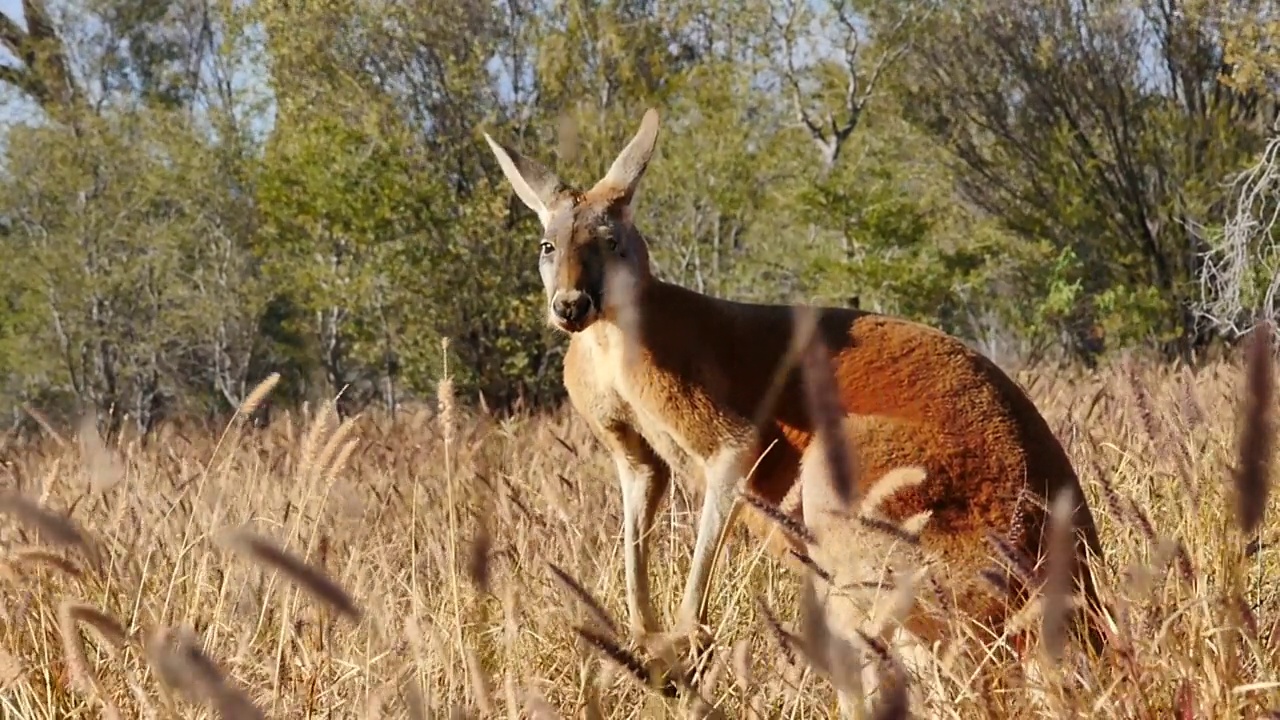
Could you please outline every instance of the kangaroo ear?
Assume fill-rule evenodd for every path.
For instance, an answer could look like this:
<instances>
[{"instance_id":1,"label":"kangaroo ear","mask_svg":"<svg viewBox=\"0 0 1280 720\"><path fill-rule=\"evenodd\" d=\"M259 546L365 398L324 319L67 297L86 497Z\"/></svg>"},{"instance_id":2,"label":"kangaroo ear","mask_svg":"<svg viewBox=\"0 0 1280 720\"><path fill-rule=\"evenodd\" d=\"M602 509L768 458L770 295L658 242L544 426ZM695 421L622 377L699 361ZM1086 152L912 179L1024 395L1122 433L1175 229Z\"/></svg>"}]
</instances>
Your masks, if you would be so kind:
<instances>
[{"instance_id":1,"label":"kangaroo ear","mask_svg":"<svg viewBox=\"0 0 1280 720\"><path fill-rule=\"evenodd\" d=\"M557 175L535 160L528 158L496 141L485 132L484 137L496 157L505 176L522 202L536 214L545 228L550 218L550 208L556 197L565 188Z\"/></svg>"},{"instance_id":2,"label":"kangaroo ear","mask_svg":"<svg viewBox=\"0 0 1280 720\"><path fill-rule=\"evenodd\" d=\"M594 190L598 191L607 188L617 193L617 202L624 205L629 205L634 197L637 188L655 149L659 127L659 115L656 109L650 107L644 115L639 129L633 138L617 157L606 174L596 185Z\"/></svg>"}]
</instances>

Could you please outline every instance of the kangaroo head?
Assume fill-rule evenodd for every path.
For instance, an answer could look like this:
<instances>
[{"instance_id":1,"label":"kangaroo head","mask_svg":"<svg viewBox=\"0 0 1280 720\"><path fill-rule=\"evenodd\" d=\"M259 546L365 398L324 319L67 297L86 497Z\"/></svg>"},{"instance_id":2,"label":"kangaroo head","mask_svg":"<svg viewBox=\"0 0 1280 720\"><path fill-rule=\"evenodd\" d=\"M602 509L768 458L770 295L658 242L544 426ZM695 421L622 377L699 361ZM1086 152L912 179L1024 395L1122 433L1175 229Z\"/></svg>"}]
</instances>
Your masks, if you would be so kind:
<instances>
[{"instance_id":1,"label":"kangaroo head","mask_svg":"<svg viewBox=\"0 0 1280 720\"><path fill-rule=\"evenodd\" d=\"M543 227L538 250L539 271L545 288L551 325L567 333L580 332L613 309L605 295L607 273L629 269L640 282L650 276L647 243L633 223L633 207L637 189L655 148L660 120L656 109L647 110L637 133L614 161L606 174L586 193L565 185L556 175L540 163L484 135L505 176L523 203L536 213Z\"/></svg>"}]
</instances>

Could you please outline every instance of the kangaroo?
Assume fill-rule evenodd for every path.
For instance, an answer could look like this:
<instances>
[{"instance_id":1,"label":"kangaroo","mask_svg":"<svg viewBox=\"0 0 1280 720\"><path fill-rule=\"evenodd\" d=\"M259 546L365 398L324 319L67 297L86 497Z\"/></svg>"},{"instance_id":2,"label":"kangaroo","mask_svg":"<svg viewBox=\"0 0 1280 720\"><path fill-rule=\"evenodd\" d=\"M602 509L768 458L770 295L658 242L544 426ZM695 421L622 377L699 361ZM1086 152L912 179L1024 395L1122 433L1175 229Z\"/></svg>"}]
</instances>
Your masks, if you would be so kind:
<instances>
[{"instance_id":1,"label":"kangaroo","mask_svg":"<svg viewBox=\"0 0 1280 720\"><path fill-rule=\"evenodd\" d=\"M653 276L645 234L634 224L634 197L657 144L659 115L649 108L637 132L598 182L584 192L565 184L544 165L484 135L512 189L543 225L537 253L550 325L569 336L563 379L571 405L612 455L622 498L626 598L631 630L643 639L659 632L648 581L649 532L674 472L686 466L702 479L703 498L690 566L676 620L677 634L702 631L717 550L740 513L739 495L746 491L804 521L803 483L820 452L798 370L787 373L760 428L756 415L790 346L797 322L793 306L737 302L701 294ZM857 454L860 493L897 468L914 465L924 471L924 479L885 498L878 511L894 522L929 513L918 543L944 570L954 607L998 630L1009 613L1010 601L977 580L991 562L987 533L1001 535L1032 561L1041 558L1049 500L1068 490L1076 503L1073 578L1088 604L1098 603L1087 555L1101 555L1101 545L1090 510L1065 451L1025 392L991 361L952 336L925 325L854 308L818 308L814 332L827 351L845 418L844 437ZM753 509L740 517L772 554L795 566L791 550L805 551L805 544L785 533L768 516ZM862 538L874 533L847 519L840 546L826 550L831 561L857 562ZM944 630L921 613L904 623L923 643L938 639ZM822 505L822 492L810 491L809 506ZM1091 625L1089 638L1095 648L1099 637Z\"/></svg>"}]
</instances>

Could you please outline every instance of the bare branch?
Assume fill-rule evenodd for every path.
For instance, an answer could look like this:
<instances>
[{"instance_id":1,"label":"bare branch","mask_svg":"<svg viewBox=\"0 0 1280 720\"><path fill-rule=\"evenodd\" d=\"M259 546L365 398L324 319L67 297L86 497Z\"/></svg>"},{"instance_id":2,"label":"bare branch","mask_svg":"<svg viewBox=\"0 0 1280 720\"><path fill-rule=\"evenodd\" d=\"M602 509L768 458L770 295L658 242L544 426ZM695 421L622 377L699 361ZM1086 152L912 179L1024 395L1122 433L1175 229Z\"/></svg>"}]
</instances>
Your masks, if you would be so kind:
<instances>
[{"instance_id":1,"label":"bare branch","mask_svg":"<svg viewBox=\"0 0 1280 720\"><path fill-rule=\"evenodd\" d=\"M787 4L787 14L785 22L779 22L771 13L770 17L775 29L779 31L783 47L783 55L786 68L784 79L790 87L794 109L798 121L806 127L821 149L825 146L825 139L822 129L810 116L804 106L804 94L800 85L800 74L795 66L794 51L794 26L800 11L801 3L793 1Z\"/></svg>"},{"instance_id":2,"label":"bare branch","mask_svg":"<svg viewBox=\"0 0 1280 720\"><path fill-rule=\"evenodd\" d=\"M0 82L5 82L31 97L47 111L58 115L80 99L79 89L71 72L65 46L58 34L43 0L23 0L22 7L27 27L25 31L10 16L0 13L0 43L15 56L24 67L0 66Z\"/></svg>"},{"instance_id":3,"label":"bare branch","mask_svg":"<svg viewBox=\"0 0 1280 720\"><path fill-rule=\"evenodd\" d=\"M874 95L877 86L884 72L896 64L914 47L914 43L911 39L912 35L908 34L907 38L896 49L884 51L876 61L863 84L864 89L859 98L859 109L864 106ZM921 10L919 15L912 13L905 14L895 23L887 34L892 37L898 37L902 36L910 19L915 25L925 20L932 11L932 6L926 6ZM851 58L849 67L853 67ZM854 31L850 26L850 32Z\"/></svg>"},{"instance_id":4,"label":"bare branch","mask_svg":"<svg viewBox=\"0 0 1280 720\"><path fill-rule=\"evenodd\" d=\"M785 21L771 15L771 20L780 40L784 81L787 85L797 120L808 132L822 156L824 169L829 170L837 161L845 143L859 125L864 109L873 96L885 72L905 56L912 46L911 34L903 31L924 20L932 10L930 3L922 2L911 6L880 35L896 45L879 48L879 55L869 69L862 68L862 40L852 9L846 0L833 0L834 19L843 37L839 62L846 77L846 86L842 106L827 111L823 120L819 121L807 106L801 81L802 73L795 60L796 26L805 3L791 0L786 4Z\"/></svg>"},{"instance_id":5,"label":"bare branch","mask_svg":"<svg viewBox=\"0 0 1280 720\"><path fill-rule=\"evenodd\" d=\"M14 20L3 13L0 13L0 42L13 54L19 57L22 56L21 50L24 45L27 34Z\"/></svg>"},{"instance_id":6,"label":"bare branch","mask_svg":"<svg viewBox=\"0 0 1280 720\"><path fill-rule=\"evenodd\" d=\"M1232 214L1221 229L1192 228L1205 240L1208 249L1202 256L1203 263L1199 272L1200 302L1197 312L1217 329L1232 337L1248 334L1259 320L1280 321L1280 121L1276 122L1273 133L1257 163L1228 182L1228 197L1233 200Z\"/></svg>"},{"instance_id":7,"label":"bare branch","mask_svg":"<svg viewBox=\"0 0 1280 720\"><path fill-rule=\"evenodd\" d=\"M30 72L20 67L0 65L0 83L11 85L20 92L39 98L40 93L40 87L38 82Z\"/></svg>"}]
</instances>

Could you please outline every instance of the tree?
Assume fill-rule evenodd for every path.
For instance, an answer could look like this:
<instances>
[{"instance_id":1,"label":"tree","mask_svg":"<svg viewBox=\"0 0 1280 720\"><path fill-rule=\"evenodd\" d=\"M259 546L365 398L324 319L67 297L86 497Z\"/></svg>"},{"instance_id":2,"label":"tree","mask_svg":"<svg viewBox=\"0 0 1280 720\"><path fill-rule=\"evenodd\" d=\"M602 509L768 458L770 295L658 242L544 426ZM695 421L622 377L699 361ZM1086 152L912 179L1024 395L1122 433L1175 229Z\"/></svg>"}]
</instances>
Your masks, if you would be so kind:
<instances>
[{"instance_id":1,"label":"tree","mask_svg":"<svg viewBox=\"0 0 1280 720\"><path fill-rule=\"evenodd\" d=\"M96 408L109 425L129 418L144 430L166 415L227 413L269 371L284 377L272 398L282 404L341 395L340 413L376 402L389 407L434 391L446 336L458 392L499 409L559 402L562 337L548 330L536 258L536 220L513 196L479 133L501 136L547 162L568 180L591 181L603 172L648 105L663 111L663 138L639 210L659 275L704 292L746 300L853 304L939 325L1009 363L1063 349L1086 360L1105 349L1155 341L1172 354L1245 329L1259 311L1275 312L1274 183L1277 10L1264 0L1112 0L1099 4L956 0L832 0L823 3L710 0L507 0L501 3L424 3L405 0L105 1L71 4L23 0L24 19L0 17L0 86L33 112L0 120L0 242L14 271L0 280L0 404L38 403L46 409Z\"/></svg>"},{"instance_id":2,"label":"tree","mask_svg":"<svg viewBox=\"0 0 1280 720\"><path fill-rule=\"evenodd\" d=\"M231 285L214 294L198 282L211 268L200 267L197 259L206 257L204 239L218 230L207 204L215 195L209 187L188 183L188 169L206 165L210 156L181 117L120 116L80 118L75 136L58 127L32 128L12 132L6 163L13 178L0 189L0 197L13 214L14 231L7 242L13 258L12 272L4 285L21 316L43 316L47 322L25 342L42 357L59 359L51 380L110 417L108 429L116 429L128 414L142 431L150 428L185 391L197 388L181 365L194 357L218 323L232 317L240 299Z\"/></svg>"},{"instance_id":3,"label":"tree","mask_svg":"<svg viewBox=\"0 0 1280 720\"><path fill-rule=\"evenodd\" d=\"M1267 319L1280 324L1280 226L1276 223L1280 215L1280 122L1257 163L1233 178L1229 186L1228 218L1218 226L1202 228L1207 249L1199 273L1201 295L1198 312L1220 332L1233 340L1250 332L1257 321Z\"/></svg>"},{"instance_id":4,"label":"tree","mask_svg":"<svg viewBox=\"0 0 1280 720\"><path fill-rule=\"evenodd\" d=\"M1257 161L1242 171L1228 175L1225 220L1210 217L1195 225L1206 246L1198 274L1199 290L1197 312L1219 332L1234 340L1250 331L1257 320L1268 318L1280 323L1280 228L1276 227L1280 211L1280 117ZM1214 18L1224 39L1223 83L1240 92L1260 99L1273 94L1280 85L1280 60L1275 53L1280 46L1280 10L1274 3L1246 2L1212 7L1223 14Z\"/></svg>"},{"instance_id":5,"label":"tree","mask_svg":"<svg viewBox=\"0 0 1280 720\"><path fill-rule=\"evenodd\" d=\"M72 120L85 100L85 93L74 73L67 49L44 0L23 0L21 5L27 28L23 29L16 20L0 12L0 43L18 60L19 65L0 65L0 80L33 100L51 117L64 122Z\"/></svg>"},{"instance_id":6,"label":"tree","mask_svg":"<svg viewBox=\"0 0 1280 720\"><path fill-rule=\"evenodd\" d=\"M1077 264L1073 279L1081 285L1080 303L1069 320L1077 354L1088 354L1097 324L1120 343L1152 339L1172 354L1186 353L1207 339L1192 309L1198 258L1204 247L1191 225L1196 218L1222 213L1209 186L1258 151L1269 110L1258 98L1220 84L1222 49L1205 13L1185 13L1163 0L1082 5L1064 0L1033 4L957 0L935 15L911 57L902 104L916 124L950 148L964 197L1028 242L1048 241L1057 254L1068 249ZM1133 48L1153 44L1156 62L1148 64Z\"/></svg>"}]
</instances>

